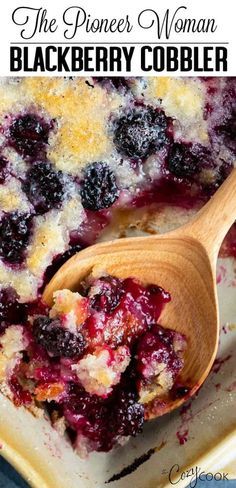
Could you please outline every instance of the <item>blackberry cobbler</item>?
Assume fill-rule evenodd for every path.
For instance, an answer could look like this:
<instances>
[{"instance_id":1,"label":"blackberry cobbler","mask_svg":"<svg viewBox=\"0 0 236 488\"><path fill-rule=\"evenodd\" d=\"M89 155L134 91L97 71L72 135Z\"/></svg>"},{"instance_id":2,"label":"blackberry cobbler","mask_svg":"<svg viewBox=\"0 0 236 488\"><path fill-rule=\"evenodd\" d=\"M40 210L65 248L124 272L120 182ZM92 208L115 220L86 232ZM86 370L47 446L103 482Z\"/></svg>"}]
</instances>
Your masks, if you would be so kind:
<instances>
[{"instance_id":1,"label":"blackberry cobbler","mask_svg":"<svg viewBox=\"0 0 236 488\"><path fill-rule=\"evenodd\" d=\"M65 433L82 456L92 450L107 451L130 436L140 432L147 413L147 405L164 402L168 397L188 394L187 385L181 385L181 373L188 338L160 326L162 306L171 299L168 292L152 284L145 286L133 277L123 280L113 276L88 277L79 292L60 290L55 294L53 307L50 311L40 299L44 286L60 266L75 253L99 240L136 234L165 231L184 222L209 199L233 168L236 152L236 78L153 78L47 78L1 79L0 87L0 389L18 405L24 405L37 415L44 411L58 430ZM236 256L236 231L234 225L222 247L222 254Z\"/></svg>"}]
</instances>

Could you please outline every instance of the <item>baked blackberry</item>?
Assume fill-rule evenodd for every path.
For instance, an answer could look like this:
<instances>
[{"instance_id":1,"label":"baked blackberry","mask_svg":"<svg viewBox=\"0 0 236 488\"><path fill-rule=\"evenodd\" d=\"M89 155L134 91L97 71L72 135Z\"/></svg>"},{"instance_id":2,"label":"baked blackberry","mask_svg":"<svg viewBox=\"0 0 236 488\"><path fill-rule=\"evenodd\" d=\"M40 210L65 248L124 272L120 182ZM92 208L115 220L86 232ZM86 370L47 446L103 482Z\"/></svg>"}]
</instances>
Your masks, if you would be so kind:
<instances>
[{"instance_id":1,"label":"baked blackberry","mask_svg":"<svg viewBox=\"0 0 236 488\"><path fill-rule=\"evenodd\" d=\"M30 201L33 205L36 213L43 214L52 209L61 207L64 195L64 188L62 174L59 170L57 173L49 162L37 162L27 171L25 180L22 184L23 191L25 192Z\"/></svg>"},{"instance_id":2,"label":"baked blackberry","mask_svg":"<svg viewBox=\"0 0 236 488\"><path fill-rule=\"evenodd\" d=\"M23 156L29 156L33 157L37 156L48 142L49 133L50 129L50 125L46 123L43 119L34 114L29 113L15 118L9 128L8 132L8 142L17 152Z\"/></svg>"},{"instance_id":3,"label":"baked blackberry","mask_svg":"<svg viewBox=\"0 0 236 488\"><path fill-rule=\"evenodd\" d=\"M199 172L199 161L196 155L191 152L190 147L184 144L180 143L174 143L171 147L168 156L168 163L167 163L169 171L175 176L179 178L190 178Z\"/></svg>"},{"instance_id":4,"label":"baked blackberry","mask_svg":"<svg viewBox=\"0 0 236 488\"><path fill-rule=\"evenodd\" d=\"M20 264L24 261L26 249L30 239L32 223L32 216L26 213L11 212L13 213L8 213L3 216L0 222L0 257L5 261L10 264Z\"/></svg>"},{"instance_id":5,"label":"baked blackberry","mask_svg":"<svg viewBox=\"0 0 236 488\"><path fill-rule=\"evenodd\" d=\"M124 114L114 123L115 127L113 140L118 152L125 156L132 158L140 158L144 159L153 154L167 143L168 138L167 133L168 122L164 112L148 107L135 108Z\"/></svg>"},{"instance_id":6,"label":"baked blackberry","mask_svg":"<svg viewBox=\"0 0 236 488\"><path fill-rule=\"evenodd\" d=\"M59 320L52 320L47 317L41 316L34 320L33 326L33 330L34 336L38 344L44 347L51 356L58 357L77 358L82 356L84 352L85 348L85 341L83 336L80 332L76 335L62 327Z\"/></svg>"},{"instance_id":7,"label":"baked blackberry","mask_svg":"<svg viewBox=\"0 0 236 488\"><path fill-rule=\"evenodd\" d=\"M90 288L89 292L89 296L91 303L91 307L96 310L99 311L103 310L108 313L112 312L119 304L122 296L125 293L122 289L122 282L118 279L110 276L102 277L96 281L96 286Z\"/></svg>"},{"instance_id":8,"label":"baked blackberry","mask_svg":"<svg viewBox=\"0 0 236 488\"><path fill-rule=\"evenodd\" d=\"M0 335L5 329L5 328L12 324L18 324L23 322L26 318L26 314L27 308L26 304L19 303L19 297L16 292L12 287L7 287L0 290Z\"/></svg>"},{"instance_id":9,"label":"baked blackberry","mask_svg":"<svg viewBox=\"0 0 236 488\"><path fill-rule=\"evenodd\" d=\"M116 398L115 403L112 414L111 423L112 429L114 429L117 434L124 436L134 436L143 431L142 430L144 419L144 406L136 401L135 396L132 392L121 391Z\"/></svg>"},{"instance_id":10,"label":"baked blackberry","mask_svg":"<svg viewBox=\"0 0 236 488\"><path fill-rule=\"evenodd\" d=\"M113 172L106 163L102 162L95 162L87 167L84 172L83 179L81 186L81 198L83 207L89 210L97 211L103 209L111 207L118 198L119 196L119 192L115 176Z\"/></svg>"},{"instance_id":11,"label":"baked blackberry","mask_svg":"<svg viewBox=\"0 0 236 488\"><path fill-rule=\"evenodd\" d=\"M0 156L0 184L3 184L5 181L6 177L8 173L7 169L7 165L8 163L6 159Z\"/></svg>"}]
</instances>

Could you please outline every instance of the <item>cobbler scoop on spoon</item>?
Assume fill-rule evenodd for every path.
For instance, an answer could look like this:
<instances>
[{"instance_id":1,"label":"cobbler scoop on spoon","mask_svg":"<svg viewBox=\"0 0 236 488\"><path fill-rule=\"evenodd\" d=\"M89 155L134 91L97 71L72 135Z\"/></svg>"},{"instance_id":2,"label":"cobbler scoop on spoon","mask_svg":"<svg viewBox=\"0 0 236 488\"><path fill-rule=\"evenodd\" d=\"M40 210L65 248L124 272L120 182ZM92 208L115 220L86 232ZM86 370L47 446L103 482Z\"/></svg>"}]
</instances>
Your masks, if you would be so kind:
<instances>
[{"instance_id":1,"label":"cobbler scoop on spoon","mask_svg":"<svg viewBox=\"0 0 236 488\"><path fill-rule=\"evenodd\" d=\"M81 456L93 450L100 451L107 451L142 431L143 423L149 416L150 407L162 410L172 399L186 396L189 390L188 386L181 383L181 374L187 342L183 335L173 330L162 327L159 322L163 308L172 300L169 293L155 285L145 286L136 279L130 278L120 279L110 275L102 275L97 278L90 276L80 284L79 293L65 289L59 290L54 293L52 309L42 310L40 315L36 312L31 315L33 341L39 351L46 353L47 360L41 368L36 367L32 377L32 365L38 362L29 345L27 351L31 358L29 370L25 375L30 375L34 383L34 392L37 402L53 402L50 414L53 422L56 412L63 416L67 432L74 435L73 444Z\"/></svg>"},{"instance_id":2,"label":"cobbler scoop on spoon","mask_svg":"<svg viewBox=\"0 0 236 488\"><path fill-rule=\"evenodd\" d=\"M179 406L189 396L194 394L206 378L214 361L218 345L219 331L219 323L215 276L217 255L223 239L236 217L236 171L235 169L208 203L190 223L179 229L166 235L125 239L98 244L80 252L67 261L55 275L45 289L43 298L48 305L53 305L53 293L58 290L67 289L78 292L83 281L92 273L93 279L105 274L126 281L132 277L138 280L145 286L154 285L168 291L172 299L163 310L161 316L161 323L164 333L166 329L171 329L177 333L179 337L187 339L187 346L184 355L184 363L181 373L181 383L188 386L189 390L181 388L183 396L175 395L162 402L159 397L160 385L157 380L155 386L151 386L152 392L145 390L147 384L141 386L145 400L145 417L149 419L170 411ZM143 371L145 370L145 354L141 354ZM150 329L150 343L153 331ZM139 347L135 356L139 356Z\"/></svg>"}]
</instances>

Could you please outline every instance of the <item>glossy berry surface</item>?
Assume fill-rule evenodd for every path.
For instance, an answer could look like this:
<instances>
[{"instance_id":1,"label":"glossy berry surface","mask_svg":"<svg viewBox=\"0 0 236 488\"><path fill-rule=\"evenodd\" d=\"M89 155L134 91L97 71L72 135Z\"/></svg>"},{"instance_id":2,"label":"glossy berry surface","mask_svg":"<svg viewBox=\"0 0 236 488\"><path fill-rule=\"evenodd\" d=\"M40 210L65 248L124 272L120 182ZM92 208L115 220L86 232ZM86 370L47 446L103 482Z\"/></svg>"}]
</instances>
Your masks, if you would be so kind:
<instances>
[{"instance_id":1,"label":"glossy berry surface","mask_svg":"<svg viewBox=\"0 0 236 488\"><path fill-rule=\"evenodd\" d=\"M162 147L168 141L167 131L168 121L163 111L158 111L151 108L134 108L133 110L123 115L115 122L114 139L114 143L118 151L125 156L132 158L146 158Z\"/></svg>"},{"instance_id":2,"label":"glossy berry surface","mask_svg":"<svg viewBox=\"0 0 236 488\"><path fill-rule=\"evenodd\" d=\"M19 382L16 376L13 375L10 380L9 382L9 386L11 390L12 391L14 404L17 406L26 405L24 406L28 406L32 403L32 398L30 392L26 390L24 390L22 386Z\"/></svg>"},{"instance_id":3,"label":"glossy berry surface","mask_svg":"<svg viewBox=\"0 0 236 488\"><path fill-rule=\"evenodd\" d=\"M33 332L37 343L44 347L50 355L57 357L63 357L72 358L79 357L83 354L85 347L85 341L83 336L80 332L76 335L67 330L62 327L59 320L52 320L47 317L39 317L34 321L33 328Z\"/></svg>"},{"instance_id":4,"label":"glossy berry surface","mask_svg":"<svg viewBox=\"0 0 236 488\"><path fill-rule=\"evenodd\" d=\"M75 389L76 393L72 394L69 401L64 404L63 411L66 419L68 423L77 434L86 438L87 443L91 443L92 450L103 451L107 452L113 447L115 440L115 432L111 433L109 429L109 408L106 402L95 396L87 394L84 390L77 387Z\"/></svg>"},{"instance_id":5,"label":"glossy berry surface","mask_svg":"<svg viewBox=\"0 0 236 488\"><path fill-rule=\"evenodd\" d=\"M0 257L5 261L10 264L15 264L17 265L22 263L24 259L27 246L29 242L31 233L32 221L31 217L27 214L22 214L17 212L13 212L4 215L0 222Z\"/></svg>"},{"instance_id":6,"label":"glossy berry surface","mask_svg":"<svg viewBox=\"0 0 236 488\"><path fill-rule=\"evenodd\" d=\"M168 156L168 168L171 174L179 178L187 178L191 177L195 175L199 172L199 161L196 155L192 153L189 147L183 144L179 143L174 143L171 147Z\"/></svg>"},{"instance_id":7,"label":"glossy berry surface","mask_svg":"<svg viewBox=\"0 0 236 488\"><path fill-rule=\"evenodd\" d=\"M165 364L168 370L176 377L182 366L182 362L175 350L173 344L175 337L175 335L173 331L169 329L165 329L160 326L155 324L151 329L144 334L138 344L137 353L137 370L147 378L152 372L152 367L154 371L156 363Z\"/></svg>"},{"instance_id":8,"label":"glossy berry surface","mask_svg":"<svg viewBox=\"0 0 236 488\"><path fill-rule=\"evenodd\" d=\"M102 345L107 344L114 347L120 345L127 345L131 346L148 328L152 324L158 320L164 304L170 300L170 295L157 286L145 287L137 280L130 278L123 280L118 280L113 277L106 277L101 280L95 281L93 285L88 292L91 306L91 314L86 321L84 326L88 333L92 344Z\"/></svg>"},{"instance_id":9,"label":"glossy berry surface","mask_svg":"<svg viewBox=\"0 0 236 488\"><path fill-rule=\"evenodd\" d=\"M110 313L119 305L121 298L124 293L121 280L110 276L106 276L96 280L95 288L90 289L90 293L91 297L90 303L91 307L97 311L102 311Z\"/></svg>"},{"instance_id":10,"label":"glossy berry surface","mask_svg":"<svg viewBox=\"0 0 236 488\"><path fill-rule=\"evenodd\" d=\"M181 385L177 383L174 387L172 391L171 390L171 395L172 399L176 399L185 397L186 396L190 394L191 388L187 386L183 385Z\"/></svg>"},{"instance_id":11,"label":"glossy berry surface","mask_svg":"<svg viewBox=\"0 0 236 488\"><path fill-rule=\"evenodd\" d=\"M114 445L120 436L134 436L142 431L144 420L144 409L142 405L137 402L133 393L119 390L110 398L106 400L101 399L94 395L88 395L83 389L75 387L70 399L63 405L65 418L71 427L76 431L78 435L82 435L91 442L92 448L98 451L109 451Z\"/></svg>"},{"instance_id":12,"label":"glossy berry surface","mask_svg":"<svg viewBox=\"0 0 236 488\"><path fill-rule=\"evenodd\" d=\"M27 171L25 180L22 185L23 190L33 205L37 213L42 214L52 209L59 208L63 200L63 195L64 193L63 188L62 173L54 170L50 163L39 162L35 164Z\"/></svg>"},{"instance_id":13,"label":"glossy berry surface","mask_svg":"<svg viewBox=\"0 0 236 488\"><path fill-rule=\"evenodd\" d=\"M141 432L143 427L144 419L144 406L136 401L134 393L128 391L122 391L116 398L112 417L111 421L111 425L119 435L126 436L134 436Z\"/></svg>"},{"instance_id":14,"label":"glossy berry surface","mask_svg":"<svg viewBox=\"0 0 236 488\"><path fill-rule=\"evenodd\" d=\"M47 123L34 114L26 114L16 118L12 123L9 129L9 133L8 140L10 145L14 147L17 151L17 152L23 156L29 156L33 157L37 156L48 142L50 127Z\"/></svg>"},{"instance_id":15,"label":"glossy berry surface","mask_svg":"<svg viewBox=\"0 0 236 488\"><path fill-rule=\"evenodd\" d=\"M85 171L83 176L83 180L81 184L81 198L83 207L89 210L97 211L103 209L111 207L116 200L118 199L119 193L115 175L106 163L100 162L95 162L87 167Z\"/></svg>"}]
</instances>

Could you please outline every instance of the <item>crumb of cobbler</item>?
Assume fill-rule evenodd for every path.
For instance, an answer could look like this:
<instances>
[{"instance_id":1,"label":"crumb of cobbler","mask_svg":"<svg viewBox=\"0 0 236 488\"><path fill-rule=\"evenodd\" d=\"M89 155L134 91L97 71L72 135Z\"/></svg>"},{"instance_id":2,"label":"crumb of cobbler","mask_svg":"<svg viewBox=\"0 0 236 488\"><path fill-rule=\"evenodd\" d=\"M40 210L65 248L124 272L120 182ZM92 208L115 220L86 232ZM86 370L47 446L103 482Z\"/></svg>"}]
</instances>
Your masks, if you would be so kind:
<instances>
[{"instance_id":1,"label":"crumb of cobbler","mask_svg":"<svg viewBox=\"0 0 236 488\"><path fill-rule=\"evenodd\" d=\"M130 362L131 356L129 348L126 346L120 346L116 349L113 349L108 346L104 347L96 348L92 354L88 354L75 365L71 368L75 371L80 383L88 393L97 395L106 398L112 391L114 386L120 382L121 375L126 369Z\"/></svg>"},{"instance_id":2,"label":"crumb of cobbler","mask_svg":"<svg viewBox=\"0 0 236 488\"><path fill-rule=\"evenodd\" d=\"M54 299L54 303L52 308L50 311L50 318L55 318L59 316L64 327L68 328L71 332L75 332L77 328L84 323L88 315L88 299L82 296L78 293L72 292L69 290L59 290L54 293L53 297Z\"/></svg>"},{"instance_id":3,"label":"crumb of cobbler","mask_svg":"<svg viewBox=\"0 0 236 488\"><path fill-rule=\"evenodd\" d=\"M26 311L21 305L16 294L10 290L5 292L5 308L0 311L5 321L5 327L0 338L0 363L1 381L6 380L7 388L5 392L12 398L16 405L26 405L35 413L34 405L41 406L47 411L53 426L60 432L68 437L81 457L85 457L91 451L108 451L118 444L123 445L125 441L141 432L148 403L158 398L162 401L171 396L176 384L181 384L180 377L184 362L184 353L187 346L186 338L172 329L163 329L158 323L164 305L170 301L170 294L156 285L144 285L134 278L120 279L114 276L104 275L95 278L91 275L82 284L79 292L62 289L54 293L54 303L51 309L37 302L28 305ZM22 323L8 326L8 319L14 319L15 308Z\"/></svg>"},{"instance_id":4,"label":"crumb of cobbler","mask_svg":"<svg viewBox=\"0 0 236 488\"><path fill-rule=\"evenodd\" d=\"M24 330L22 326L18 325L13 325L7 328L4 333L0 338L0 380L3 380L7 377L9 380L14 369L20 361L22 357L21 352L25 349L27 345L27 341L24 335Z\"/></svg>"}]
</instances>

